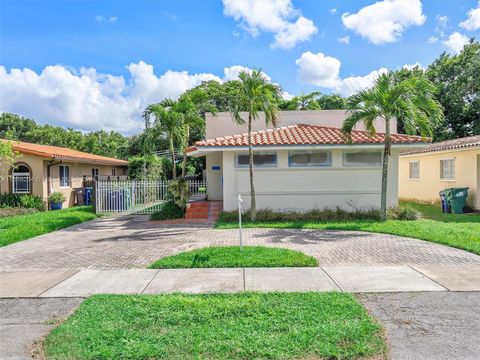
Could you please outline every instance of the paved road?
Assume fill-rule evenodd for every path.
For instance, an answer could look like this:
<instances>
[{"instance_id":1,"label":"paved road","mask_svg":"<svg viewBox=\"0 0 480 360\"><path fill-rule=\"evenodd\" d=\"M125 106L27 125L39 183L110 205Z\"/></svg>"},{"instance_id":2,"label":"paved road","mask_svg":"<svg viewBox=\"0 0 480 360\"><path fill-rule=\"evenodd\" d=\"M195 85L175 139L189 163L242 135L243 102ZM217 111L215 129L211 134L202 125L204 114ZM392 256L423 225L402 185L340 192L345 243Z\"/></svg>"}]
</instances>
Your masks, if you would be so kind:
<instances>
[{"instance_id":1,"label":"paved road","mask_svg":"<svg viewBox=\"0 0 480 360\"><path fill-rule=\"evenodd\" d=\"M233 245L238 243L238 230L213 230L210 225L195 224L191 226L179 225L162 225L147 221L145 217L124 217L105 218L81 224L62 230L0 248L0 271L57 270L112 269L144 268L156 259L179 252L212 245ZM325 266L372 265L457 265L480 264L480 256L438 244L392 235L347 231L300 230L290 229L244 229L244 236L246 245L263 245L295 249L314 256Z\"/></svg>"},{"instance_id":2,"label":"paved road","mask_svg":"<svg viewBox=\"0 0 480 360\"><path fill-rule=\"evenodd\" d=\"M390 347L390 352L392 359L405 360L451 360L455 359L470 360L478 360L480 356L480 292L463 293L459 292L425 293L357 294L357 296L367 308L385 327Z\"/></svg>"}]
</instances>

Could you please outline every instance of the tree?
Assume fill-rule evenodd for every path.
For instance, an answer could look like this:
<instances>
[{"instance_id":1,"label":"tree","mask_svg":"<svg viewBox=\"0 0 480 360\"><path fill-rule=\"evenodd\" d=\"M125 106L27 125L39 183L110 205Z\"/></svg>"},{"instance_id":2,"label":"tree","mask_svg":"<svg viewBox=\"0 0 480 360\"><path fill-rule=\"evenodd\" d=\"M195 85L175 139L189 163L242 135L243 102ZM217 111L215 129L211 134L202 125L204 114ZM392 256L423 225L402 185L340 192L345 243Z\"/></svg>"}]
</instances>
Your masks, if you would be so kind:
<instances>
[{"instance_id":1,"label":"tree","mask_svg":"<svg viewBox=\"0 0 480 360\"><path fill-rule=\"evenodd\" d=\"M240 72L239 77L241 85L240 91L236 100L231 105L231 113L235 122L239 124L248 124L249 169L251 202L250 211L251 219L254 223L256 219L256 205L253 170L253 155L252 138L251 134L252 130L252 121L258 119L260 111L264 111L266 125L273 124L275 127L278 120L278 110L279 88L269 82L263 73L259 70L255 69L249 72L245 71ZM240 113L242 106L246 106L248 114L247 122L241 117Z\"/></svg>"},{"instance_id":2,"label":"tree","mask_svg":"<svg viewBox=\"0 0 480 360\"><path fill-rule=\"evenodd\" d=\"M342 110L347 108L347 99L337 94L332 94L328 95L320 95L316 100L322 110Z\"/></svg>"},{"instance_id":3,"label":"tree","mask_svg":"<svg viewBox=\"0 0 480 360\"><path fill-rule=\"evenodd\" d=\"M435 131L435 140L442 140L475 135L480 135L480 42L472 40L463 49L459 54L453 55L444 53L431 64L426 71L426 75L431 81L435 83L438 89L438 98L445 110L445 122Z\"/></svg>"},{"instance_id":4,"label":"tree","mask_svg":"<svg viewBox=\"0 0 480 360\"><path fill-rule=\"evenodd\" d=\"M317 92L311 92L313 93L298 95L300 96L295 96L289 100L282 100L278 107L282 110L320 110L321 108L319 104L315 98L321 93Z\"/></svg>"},{"instance_id":5,"label":"tree","mask_svg":"<svg viewBox=\"0 0 480 360\"><path fill-rule=\"evenodd\" d=\"M376 133L375 122L377 118L381 118L385 123L384 146L381 191L381 219L386 220L387 200L388 164L391 151L391 142L390 123L392 119L399 117L403 119L406 132L413 135L418 132L423 136L431 136L433 127L441 121L443 117L442 107L436 99L436 86L423 77L411 77L399 82L391 71L379 77L372 88L360 92L350 97L348 101L349 113L342 126L343 132L349 136L357 123L363 122L367 130L372 134Z\"/></svg>"},{"instance_id":6,"label":"tree","mask_svg":"<svg viewBox=\"0 0 480 360\"><path fill-rule=\"evenodd\" d=\"M149 105L144 112L144 117L147 123L151 124L153 119L153 123L156 129L160 134L165 135L168 140L170 153L171 153L172 165L172 178L176 180L176 170L175 147L179 147L182 148L184 135L184 124L183 122L184 118L180 111L178 102L170 99L165 99L160 103Z\"/></svg>"}]
</instances>

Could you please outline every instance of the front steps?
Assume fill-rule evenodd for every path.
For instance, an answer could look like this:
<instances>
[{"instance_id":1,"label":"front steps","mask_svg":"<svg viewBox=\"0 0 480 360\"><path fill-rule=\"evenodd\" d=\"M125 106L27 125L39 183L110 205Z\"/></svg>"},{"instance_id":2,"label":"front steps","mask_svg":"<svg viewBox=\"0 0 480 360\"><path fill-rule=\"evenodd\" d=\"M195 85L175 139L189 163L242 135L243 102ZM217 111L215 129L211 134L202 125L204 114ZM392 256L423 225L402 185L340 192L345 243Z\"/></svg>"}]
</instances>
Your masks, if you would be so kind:
<instances>
[{"instance_id":1,"label":"front steps","mask_svg":"<svg viewBox=\"0 0 480 360\"><path fill-rule=\"evenodd\" d=\"M217 219L220 211L223 210L223 201L192 201L187 204L186 214L185 215L185 219L198 219L211 220L213 221Z\"/></svg>"}]
</instances>

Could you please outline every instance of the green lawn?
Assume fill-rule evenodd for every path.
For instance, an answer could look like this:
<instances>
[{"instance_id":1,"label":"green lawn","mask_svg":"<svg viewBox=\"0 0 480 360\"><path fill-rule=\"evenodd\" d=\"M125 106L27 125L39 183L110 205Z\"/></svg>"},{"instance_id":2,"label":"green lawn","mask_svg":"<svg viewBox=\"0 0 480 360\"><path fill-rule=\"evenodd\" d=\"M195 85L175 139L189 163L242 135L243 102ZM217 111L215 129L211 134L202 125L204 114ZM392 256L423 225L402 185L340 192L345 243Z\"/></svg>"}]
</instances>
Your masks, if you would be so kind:
<instances>
[{"instance_id":1,"label":"green lawn","mask_svg":"<svg viewBox=\"0 0 480 360\"><path fill-rule=\"evenodd\" d=\"M448 214L443 214L439 206L435 205L422 204L413 202L402 202L401 205L413 207L422 213L423 219L415 221L410 221L388 220L384 222L369 220L316 222L312 221L269 222L243 223L244 227L286 228L338 230L349 230L385 233L415 238L443 244L469 251L480 255L480 214L466 214L462 215ZM235 222L219 222L216 223L216 227L220 229L234 228L239 225Z\"/></svg>"},{"instance_id":2,"label":"green lawn","mask_svg":"<svg viewBox=\"0 0 480 360\"><path fill-rule=\"evenodd\" d=\"M0 247L24 240L43 234L96 218L97 217L93 211L92 207L75 207L66 209L54 211L39 212L31 214L0 218Z\"/></svg>"},{"instance_id":3,"label":"green lawn","mask_svg":"<svg viewBox=\"0 0 480 360\"><path fill-rule=\"evenodd\" d=\"M219 268L258 267L311 267L318 266L318 262L314 257L306 255L301 252L287 249L263 247L259 246L245 246L242 250L237 246L229 246L225 247L208 247L178 254L160 259L151 264L149 268L157 269L162 268Z\"/></svg>"},{"instance_id":4,"label":"green lawn","mask_svg":"<svg viewBox=\"0 0 480 360\"><path fill-rule=\"evenodd\" d=\"M383 358L386 350L381 328L352 295L343 293L243 293L237 294L183 295L135 295L131 296L99 295L88 298L73 315L57 328L52 331L44 342L47 359L321 359L348 359L376 357Z\"/></svg>"}]
</instances>

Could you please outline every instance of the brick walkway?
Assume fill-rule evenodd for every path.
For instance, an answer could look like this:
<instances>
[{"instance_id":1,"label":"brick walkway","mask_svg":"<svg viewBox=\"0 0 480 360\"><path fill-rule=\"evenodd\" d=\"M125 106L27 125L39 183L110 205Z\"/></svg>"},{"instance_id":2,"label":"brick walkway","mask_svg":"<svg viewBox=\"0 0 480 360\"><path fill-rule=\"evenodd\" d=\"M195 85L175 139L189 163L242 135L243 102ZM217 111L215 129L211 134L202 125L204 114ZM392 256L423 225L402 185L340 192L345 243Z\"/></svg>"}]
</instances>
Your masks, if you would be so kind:
<instances>
[{"instance_id":1,"label":"brick walkway","mask_svg":"<svg viewBox=\"0 0 480 360\"><path fill-rule=\"evenodd\" d=\"M0 249L0 271L55 270L112 269L144 268L156 259L191 249L214 245L238 245L238 230L213 230L210 224L164 224L149 222L143 217L104 218L75 226L11 245ZM331 266L358 265L451 265L480 264L480 256L456 249L424 241L382 234L346 231L294 230L287 229L244 229L245 245L263 245L296 249L318 258L321 265Z\"/></svg>"}]
</instances>

